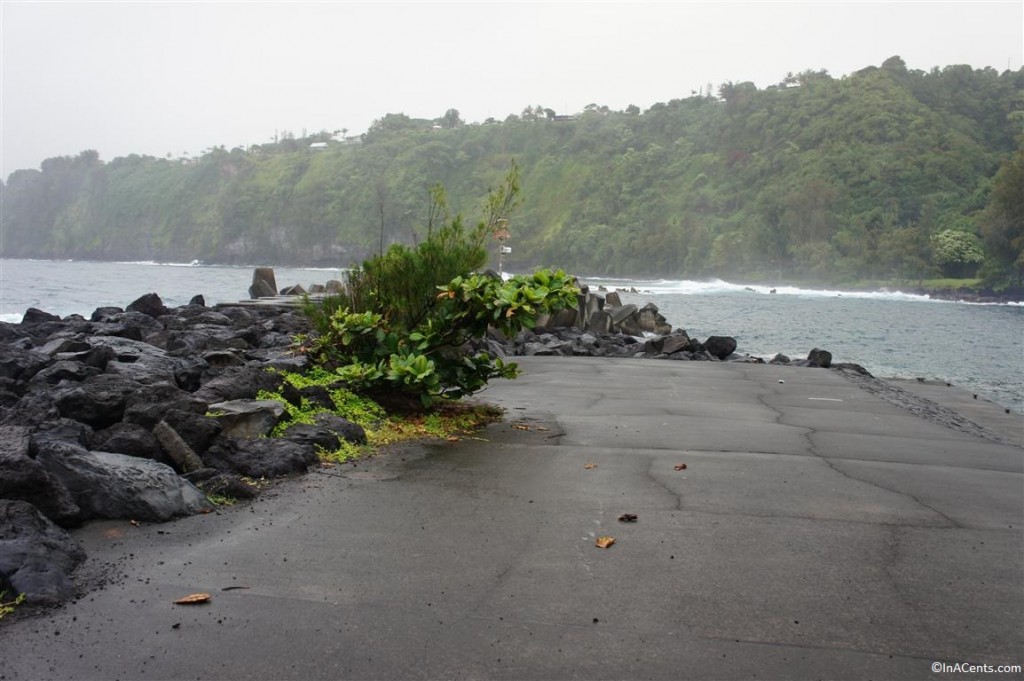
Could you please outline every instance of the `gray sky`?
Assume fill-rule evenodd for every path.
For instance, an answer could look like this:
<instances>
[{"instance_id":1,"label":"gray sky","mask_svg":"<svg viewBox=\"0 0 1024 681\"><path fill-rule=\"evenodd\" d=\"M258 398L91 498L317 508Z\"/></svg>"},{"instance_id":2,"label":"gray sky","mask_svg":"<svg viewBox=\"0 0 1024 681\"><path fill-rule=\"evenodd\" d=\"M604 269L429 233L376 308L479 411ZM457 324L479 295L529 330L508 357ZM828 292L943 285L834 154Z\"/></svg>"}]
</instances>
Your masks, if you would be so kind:
<instances>
[{"instance_id":1,"label":"gray sky","mask_svg":"<svg viewBox=\"0 0 1024 681\"><path fill-rule=\"evenodd\" d=\"M899 54L912 70L959 64L1003 70L1021 68L1024 49L1024 2L866 2L297 2L25 2L2 0L0 14L0 178L19 168L35 168L46 158L96 149L104 161L133 153L158 156L196 154L211 146L246 146L271 140L276 131L309 132L347 128L350 135L364 132L373 120L393 111L433 119L454 106L468 123L519 112L529 104L573 114L592 102L619 110L632 103L642 107L686 96L710 83L753 81L760 89L780 81L789 72L826 69L836 78Z\"/></svg>"}]
</instances>

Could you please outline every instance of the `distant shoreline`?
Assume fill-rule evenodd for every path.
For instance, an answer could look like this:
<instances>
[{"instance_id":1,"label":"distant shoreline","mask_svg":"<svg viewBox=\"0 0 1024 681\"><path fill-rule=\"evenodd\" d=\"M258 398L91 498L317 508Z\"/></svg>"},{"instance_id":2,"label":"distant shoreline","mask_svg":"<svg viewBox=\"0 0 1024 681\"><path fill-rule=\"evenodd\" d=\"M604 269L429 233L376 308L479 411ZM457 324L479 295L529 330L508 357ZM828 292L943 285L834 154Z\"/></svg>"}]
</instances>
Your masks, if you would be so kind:
<instances>
[{"instance_id":1,"label":"distant shoreline","mask_svg":"<svg viewBox=\"0 0 1024 681\"><path fill-rule=\"evenodd\" d=\"M629 281L638 285L646 283L665 282L721 282L743 288L774 289L793 288L809 290L835 290L838 296L844 293L901 293L909 295L924 296L934 300L979 304L1024 304L1024 287L1016 287L1000 292L985 288L930 288L909 284L905 286L895 283L885 286L859 286L855 284L794 280L756 281L730 281L715 277L706 277L691 279L680 276L634 275L605 275L577 275L582 282ZM188 268L193 267L225 268L241 270L263 267L331 272L340 272L349 268L340 264L333 266L321 263L304 265L280 263L227 263L193 260L189 262L180 262L151 260L91 259L15 258L5 257L0 260L33 262L72 263L87 263L174 267ZM521 268L510 268L511 272ZM239 296L246 296L243 290Z\"/></svg>"}]
</instances>

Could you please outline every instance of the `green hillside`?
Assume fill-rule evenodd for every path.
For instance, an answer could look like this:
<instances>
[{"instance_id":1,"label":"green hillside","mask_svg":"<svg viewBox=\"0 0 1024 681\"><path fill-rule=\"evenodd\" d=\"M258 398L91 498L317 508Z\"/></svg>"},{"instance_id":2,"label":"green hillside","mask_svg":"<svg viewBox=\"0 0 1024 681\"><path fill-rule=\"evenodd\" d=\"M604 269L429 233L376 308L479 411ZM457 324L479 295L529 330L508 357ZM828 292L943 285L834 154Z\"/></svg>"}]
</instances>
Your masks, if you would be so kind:
<instances>
[{"instance_id":1,"label":"green hillside","mask_svg":"<svg viewBox=\"0 0 1024 681\"><path fill-rule=\"evenodd\" d=\"M357 140L335 141L326 133L241 149L213 148L196 160L162 159L134 155L102 163L95 152L46 160L40 169L13 172L2 187L2 248L4 257L127 259L346 266L389 241L413 242L425 228L430 187L444 184L452 207L474 217L490 186L498 184L514 159L521 170L522 205L511 223L511 270L551 264L584 274L683 277L708 276L843 282L876 279L981 276L991 287L1019 286L1024 265L1024 73L955 66L925 72L907 69L899 56L842 78L806 71L760 91L752 83L725 83L715 96L697 95L619 112L595 104L569 118L537 105L504 120L466 125L452 109L433 121L386 114Z\"/></svg>"}]
</instances>

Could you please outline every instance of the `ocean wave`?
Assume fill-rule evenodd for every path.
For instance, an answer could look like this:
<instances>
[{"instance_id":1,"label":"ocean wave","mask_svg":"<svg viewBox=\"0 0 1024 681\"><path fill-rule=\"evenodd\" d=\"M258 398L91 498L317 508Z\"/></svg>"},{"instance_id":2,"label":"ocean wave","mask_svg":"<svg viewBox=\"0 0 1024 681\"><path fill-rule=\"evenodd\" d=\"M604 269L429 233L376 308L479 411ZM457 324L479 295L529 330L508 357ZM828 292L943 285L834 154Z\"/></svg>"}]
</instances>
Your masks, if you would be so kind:
<instances>
[{"instance_id":1,"label":"ocean wave","mask_svg":"<svg viewBox=\"0 0 1024 681\"><path fill-rule=\"evenodd\" d=\"M10 323L15 324L20 323L24 315L20 313L2 313L0 316L0 322Z\"/></svg>"},{"instance_id":2,"label":"ocean wave","mask_svg":"<svg viewBox=\"0 0 1024 681\"><path fill-rule=\"evenodd\" d=\"M837 289L823 289L803 288L795 286L771 286L755 284L739 284L716 279L702 281L692 280L640 280L592 277L583 280L593 287L602 286L610 290L619 289L635 289L639 292L654 295L707 295L727 293L745 293L759 295L797 296L807 298L820 298L843 297L863 299L935 302L943 302L922 294L905 293L901 291L856 291Z\"/></svg>"}]
</instances>

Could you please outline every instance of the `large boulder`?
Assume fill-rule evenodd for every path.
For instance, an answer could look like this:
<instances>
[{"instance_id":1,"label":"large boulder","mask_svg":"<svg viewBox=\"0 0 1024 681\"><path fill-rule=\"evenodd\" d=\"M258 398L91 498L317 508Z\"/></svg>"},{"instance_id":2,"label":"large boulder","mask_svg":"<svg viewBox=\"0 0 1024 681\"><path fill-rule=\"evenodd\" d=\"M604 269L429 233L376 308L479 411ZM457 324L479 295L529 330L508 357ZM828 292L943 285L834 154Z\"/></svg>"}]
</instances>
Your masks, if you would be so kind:
<instances>
[{"instance_id":1,"label":"large boulder","mask_svg":"<svg viewBox=\"0 0 1024 681\"><path fill-rule=\"evenodd\" d=\"M68 533L53 523L31 504L20 500L0 499L0 585L8 586L12 592L25 594L26 602L33 605L49 605L56 604L72 596L75 590L69 574L85 559L85 553Z\"/></svg>"},{"instance_id":2,"label":"large boulder","mask_svg":"<svg viewBox=\"0 0 1024 681\"><path fill-rule=\"evenodd\" d=\"M89 319L94 322L107 322L116 315L121 314L125 310L119 307L109 306L95 308Z\"/></svg>"},{"instance_id":3,"label":"large boulder","mask_svg":"<svg viewBox=\"0 0 1024 681\"><path fill-rule=\"evenodd\" d=\"M107 347L114 352L115 358L107 363L106 373L122 375L142 383L174 382L176 373L179 367L179 361L163 350L150 344L135 339L117 336L92 336L86 340L94 347Z\"/></svg>"},{"instance_id":4,"label":"large boulder","mask_svg":"<svg viewBox=\"0 0 1024 681\"><path fill-rule=\"evenodd\" d=\"M737 343L734 338L726 336L710 336L703 344L706 351L719 360L724 360L736 350Z\"/></svg>"},{"instance_id":5,"label":"large boulder","mask_svg":"<svg viewBox=\"0 0 1024 681\"><path fill-rule=\"evenodd\" d=\"M204 414L207 410L207 404L193 395L181 389L172 383L164 382L142 386L128 398L123 417L124 421L140 425L150 430L171 411L182 411L199 414Z\"/></svg>"},{"instance_id":6,"label":"large boulder","mask_svg":"<svg viewBox=\"0 0 1024 681\"><path fill-rule=\"evenodd\" d=\"M234 472L254 478L280 477L295 473L304 472L311 466L318 462L318 457L313 447L275 438L247 439L236 439L222 437L201 456L207 465L222 471Z\"/></svg>"},{"instance_id":7,"label":"large boulder","mask_svg":"<svg viewBox=\"0 0 1024 681\"><path fill-rule=\"evenodd\" d=\"M79 383L103 372L99 369L80 362L68 360L60 360L36 373L31 380L31 383L56 385L64 381Z\"/></svg>"},{"instance_id":8,"label":"large boulder","mask_svg":"<svg viewBox=\"0 0 1024 681\"><path fill-rule=\"evenodd\" d=\"M275 400L252 400L246 399L215 403L209 406L210 412L216 417L222 428L222 435L227 437L252 439L267 436L283 420L285 413L284 405Z\"/></svg>"},{"instance_id":9,"label":"large boulder","mask_svg":"<svg viewBox=\"0 0 1024 681\"><path fill-rule=\"evenodd\" d=\"M54 476L38 461L31 456L31 438L29 428L18 426L0 426L0 499L16 499L30 503L53 521L66 526L76 524L80 515L80 509L62 482Z\"/></svg>"},{"instance_id":10,"label":"large boulder","mask_svg":"<svg viewBox=\"0 0 1024 681\"><path fill-rule=\"evenodd\" d=\"M105 336L129 339L142 342L147 336L163 331L163 326L154 318L141 312L127 311L113 315L101 323L95 323L93 327L95 336Z\"/></svg>"},{"instance_id":11,"label":"large boulder","mask_svg":"<svg viewBox=\"0 0 1024 681\"><path fill-rule=\"evenodd\" d=\"M38 352L11 347L6 347L0 357L0 377L8 378L18 381L26 381L50 364L50 357Z\"/></svg>"},{"instance_id":12,"label":"large boulder","mask_svg":"<svg viewBox=\"0 0 1024 681\"><path fill-rule=\"evenodd\" d=\"M159 462L116 453L89 451L72 443L56 441L36 442L37 457L49 471L62 482L82 511L83 519L102 518L114 519L118 518L160 522L212 508L211 504L199 490L176 474L173 469Z\"/></svg>"},{"instance_id":13,"label":"large boulder","mask_svg":"<svg viewBox=\"0 0 1024 681\"><path fill-rule=\"evenodd\" d=\"M260 390L276 391L282 380L279 376L267 371L263 367L249 366L242 367L229 367L217 370L208 370L200 388L194 393L195 397L210 404L241 399L253 399Z\"/></svg>"},{"instance_id":14,"label":"large boulder","mask_svg":"<svg viewBox=\"0 0 1024 681\"><path fill-rule=\"evenodd\" d=\"M52 357L61 353L77 353L89 350L91 346L86 342L78 338L65 336L58 336L52 338L35 349L35 351Z\"/></svg>"},{"instance_id":15,"label":"large boulder","mask_svg":"<svg viewBox=\"0 0 1024 681\"><path fill-rule=\"evenodd\" d=\"M62 321L60 317L56 315L48 313L37 308L31 307L24 312L20 324L23 326L33 326L47 322L57 322Z\"/></svg>"},{"instance_id":16,"label":"large boulder","mask_svg":"<svg viewBox=\"0 0 1024 681\"><path fill-rule=\"evenodd\" d=\"M109 374L102 374L90 378L75 386L58 390L54 401L62 416L87 424L95 429L103 429L121 421L129 398L140 388L141 384L123 375Z\"/></svg>"},{"instance_id":17,"label":"large boulder","mask_svg":"<svg viewBox=\"0 0 1024 681\"><path fill-rule=\"evenodd\" d=\"M825 368L830 368L832 364L832 354L828 351L817 348L813 348L808 354L807 361L818 367Z\"/></svg>"},{"instance_id":18,"label":"large boulder","mask_svg":"<svg viewBox=\"0 0 1024 681\"><path fill-rule=\"evenodd\" d=\"M344 439L334 432L326 428L310 424L293 424L283 431L282 438L288 441L326 451L331 452L342 446Z\"/></svg>"},{"instance_id":19,"label":"large boulder","mask_svg":"<svg viewBox=\"0 0 1024 681\"><path fill-rule=\"evenodd\" d=\"M628 304L605 307L611 318L613 325L618 326L624 321L632 317L637 317L639 310L635 304Z\"/></svg>"},{"instance_id":20,"label":"large boulder","mask_svg":"<svg viewBox=\"0 0 1024 681\"><path fill-rule=\"evenodd\" d=\"M155 293L147 293L137 299L127 306L126 312L139 312L155 319L168 313L168 311L159 295Z\"/></svg>"},{"instance_id":21,"label":"large boulder","mask_svg":"<svg viewBox=\"0 0 1024 681\"><path fill-rule=\"evenodd\" d=\"M151 430L135 423L122 422L96 432L88 439L88 447L93 450L117 453L159 461L170 465L171 460L166 457L157 440Z\"/></svg>"},{"instance_id":22,"label":"large boulder","mask_svg":"<svg viewBox=\"0 0 1024 681\"><path fill-rule=\"evenodd\" d=\"M255 299L263 297L273 297L277 295L277 287L276 280L273 268L269 267L258 267L254 269L252 283L249 289L250 298Z\"/></svg>"},{"instance_id":23,"label":"large boulder","mask_svg":"<svg viewBox=\"0 0 1024 681\"><path fill-rule=\"evenodd\" d=\"M665 337L660 351L669 355L687 350L690 344L690 339L684 330L678 330L674 334Z\"/></svg>"},{"instance_id":24,"label":"large boulder","mask_svg":"<svg viewBox=\"0 0 1024 681\"><path fill-rule=\"evenodd\" d=\"M608 333L611 328L611 317L608 312L601 310L592 310L589 314L589 318L586 325L586 330L601 333Z\"/></svg>"}]
</instances>

